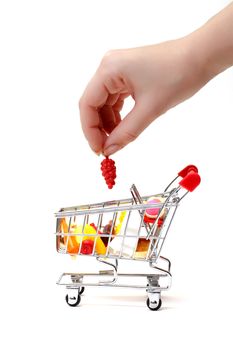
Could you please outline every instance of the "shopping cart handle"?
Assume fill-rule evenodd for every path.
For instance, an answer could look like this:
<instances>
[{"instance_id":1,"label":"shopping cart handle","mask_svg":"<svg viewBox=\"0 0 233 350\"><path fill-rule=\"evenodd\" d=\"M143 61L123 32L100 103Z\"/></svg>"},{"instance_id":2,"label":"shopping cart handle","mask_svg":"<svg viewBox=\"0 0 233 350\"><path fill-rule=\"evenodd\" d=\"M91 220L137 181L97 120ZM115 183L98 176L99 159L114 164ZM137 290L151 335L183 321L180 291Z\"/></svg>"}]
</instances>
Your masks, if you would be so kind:
<instances>
[{"instance_id":1,"label":"shopping cart handle","mask_svg":"<svg viewBox=\"0 0 233 350\"><path fill-rule=\"evenodd\" d=\"M190 165L186 167L178 173L178 176L182 177L182 179L179 183L179 185L186 189L187 191L191 192L200 184L201 180L199 173L198 175L198 170L196 166L192 165Z\"/></svg>"},{"instance_id":2,"label":"shopping cart handle","mask_svg":"<svg viewBox=\"0 0 233 350\"><path fill-rule=\"evenodd\" d=\"M179 176L183 178L192 170L197 173L198 173L198 168L196 166L192 165L189 165L187 166L178 173L178 177Z\"/></svg>"}]
</instances>

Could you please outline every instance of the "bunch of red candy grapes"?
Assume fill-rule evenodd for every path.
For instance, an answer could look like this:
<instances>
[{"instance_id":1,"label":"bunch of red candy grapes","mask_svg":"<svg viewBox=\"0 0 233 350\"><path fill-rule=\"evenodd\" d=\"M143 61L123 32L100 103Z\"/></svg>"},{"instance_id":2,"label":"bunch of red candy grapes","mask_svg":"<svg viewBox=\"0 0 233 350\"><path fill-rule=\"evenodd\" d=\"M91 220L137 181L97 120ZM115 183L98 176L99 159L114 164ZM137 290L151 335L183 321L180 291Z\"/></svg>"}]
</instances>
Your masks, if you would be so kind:
<instances>
[{"instance_id":1,"label":"bunch of red candy grapes","mask_svg":"<svg viewBox=\"0 0 233 350\"><path fill-rule=\"evenodd\" d=\"M108 157L106 157L101 163L101 168L102 174L105 179L105 181L109 189L112 189L115 184L116 172L115 162L111 159Z\"/></svg>"}]
</instances>

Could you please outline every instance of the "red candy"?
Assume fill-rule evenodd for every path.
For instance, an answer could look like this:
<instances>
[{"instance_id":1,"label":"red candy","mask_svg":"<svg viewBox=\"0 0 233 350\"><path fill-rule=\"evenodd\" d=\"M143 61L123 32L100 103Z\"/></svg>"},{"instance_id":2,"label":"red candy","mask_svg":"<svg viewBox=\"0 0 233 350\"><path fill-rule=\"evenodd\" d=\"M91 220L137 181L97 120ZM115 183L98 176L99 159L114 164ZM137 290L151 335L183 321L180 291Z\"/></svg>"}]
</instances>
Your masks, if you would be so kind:
<instances>
[{"instance_id":1,"label":"red candy","mask_svg":"<svg viewBox=\"0 0 233 350\"><path fill-rule=\"evenodd\" d=\"M93 240L85 240L82 242L81 253L83 254L87 254L85 255L92 254L93 250L94 242Z\"/></svg>"},{"instance_id":2,"label":"red candy","mask_svg":"<svg viewBox=\"0 0 233 350\"><path fill-rule=\"evenodd\" d=\"M112 189L115 184L116 172L115 162L111 159L107 157L101 162L101 168L102 174L105 179L105 181L109 189Z\"/></svg>"}]
</instances>

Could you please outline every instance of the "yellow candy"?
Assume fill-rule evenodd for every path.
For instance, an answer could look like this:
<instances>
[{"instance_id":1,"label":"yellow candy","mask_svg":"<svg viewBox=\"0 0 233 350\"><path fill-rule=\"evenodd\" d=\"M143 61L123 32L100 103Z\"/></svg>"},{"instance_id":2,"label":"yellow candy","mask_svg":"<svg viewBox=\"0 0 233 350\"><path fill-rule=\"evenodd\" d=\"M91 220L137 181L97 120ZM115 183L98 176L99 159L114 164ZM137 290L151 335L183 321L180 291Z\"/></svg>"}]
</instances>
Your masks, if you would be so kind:
<instances>
[{"instance_id":1,"label":"yellow candy","mask_svg":"<svg viewBox=\"0 0 233 350\"><path fill-rule=\"evenodd\" d=\"M118 219L118 223L115 228L116 235L117 234L120 232L123 222L124 219L126 214L126 211L122 211L124 212L121 212L119 217Z\"/></svg>"},{"instance_id":2,"label":"yellow candy","mask_svg":"<svg viewBox=\"0 0 233 350\"><path fill-rule=\"evenodd\" d=\"M67 252L70 254L77 254L79 249L79 243L78 245L77 241L74 236L66 236L65 234L64 238L64 242L67 247ZM68 234L69 230L68 231L68 226L65 218L61 219L61 228L63 232L63 233Z\"/></svg>"},{"instance_id":3,"label":"yellow candy","mask_svg":"<svg viewBox=\"0 0 233 350\"><path fill-rule=\"evenodd\" d=\"M74 233L79 234L84 234L88 236L83 236L79 235L75 236L77 243L80 244L85 240L89 240L96 241L95 249L97 254L101 255L105 255L106 253L106 248L101 238L101 237L98 236L95 229L90 225L86 224L83 230L83 226L81 225L77 226L74 230Z\"/></svg>"}]
</instances>

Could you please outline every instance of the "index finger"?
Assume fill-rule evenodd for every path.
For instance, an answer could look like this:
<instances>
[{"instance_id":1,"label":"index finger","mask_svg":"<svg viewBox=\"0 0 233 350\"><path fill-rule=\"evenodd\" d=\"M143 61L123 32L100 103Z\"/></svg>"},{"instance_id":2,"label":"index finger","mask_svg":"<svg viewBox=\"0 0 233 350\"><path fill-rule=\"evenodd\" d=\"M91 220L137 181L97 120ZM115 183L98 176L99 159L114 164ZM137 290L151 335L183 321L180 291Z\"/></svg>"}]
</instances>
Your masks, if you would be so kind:
<instances>
[{"instance_id":1,"label":"index finger","mask_svg":"<svg viewBox=\"0 0 233 350\"><path fill-rule=\"evenodd\" d=\"M101 120L98 111L98 109L104 105L107 99L109 94L106 88L101 80L95 76L94 76L89 83L82 96L79 103L80 117L82 129L87 140L90 146L95 153L101 153L105 142L107 137L106 133L102 129Z\"/></svg>"}]
</instances>

